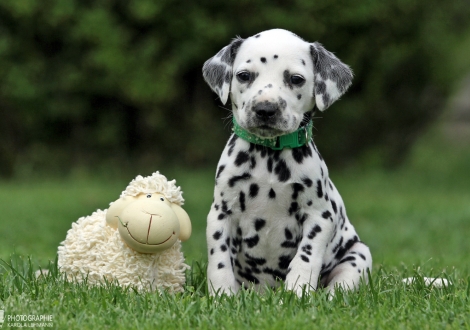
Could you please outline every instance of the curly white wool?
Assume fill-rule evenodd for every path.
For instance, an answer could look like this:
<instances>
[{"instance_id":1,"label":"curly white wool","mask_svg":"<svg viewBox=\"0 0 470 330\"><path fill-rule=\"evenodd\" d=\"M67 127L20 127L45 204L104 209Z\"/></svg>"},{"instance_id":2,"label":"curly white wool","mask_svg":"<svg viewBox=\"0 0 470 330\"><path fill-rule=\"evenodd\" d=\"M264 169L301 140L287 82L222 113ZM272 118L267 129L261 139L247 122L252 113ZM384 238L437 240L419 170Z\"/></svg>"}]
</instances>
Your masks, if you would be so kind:
<instances>
[{"instance_id":1,"label":"curly white wool","mask_svg":"<svg viewBox=\"0 0 470 330\"><path fill-rule=\"evenodd\" d=\"M80 282L85 281L90 285L101 284L107 281L116 281L122 286L131 286L141 291L153 291L162 289L171 292L182 292L185 281L185 271L190 267L184 263L184 257L181 251L181 244L179 240L170 248L161 252L152 254L142 254L131 249L122 241L119 232L106 224L106 210L98 210L90 216L80 218L67 233L66 239L58 246L58 265L61 272L65 273L68 280ZM121 196L134 195L141 193L162 193L172 202L181 205L184 201L179 187L175 186L174 181L169 181L156 171L152 176L144 178L139 176L131 182Z\"/></svg>"},{"instance_id":2,"label":"curly white wool","mask_svg":"<svg viewBox=\"0 0 470 330\"><path fill-rule=\"evenodd\" d=\"M157 171L150 176L144 177L140 175L130 182L126 188L121 194L120 198L127 196L135 196L141 193L160 193L164 195L170 202L180 205L180 206L184 204L184 200L179 186L176 186L176 180L168 181L166 177Z\"/></svg>"}]
</instances>

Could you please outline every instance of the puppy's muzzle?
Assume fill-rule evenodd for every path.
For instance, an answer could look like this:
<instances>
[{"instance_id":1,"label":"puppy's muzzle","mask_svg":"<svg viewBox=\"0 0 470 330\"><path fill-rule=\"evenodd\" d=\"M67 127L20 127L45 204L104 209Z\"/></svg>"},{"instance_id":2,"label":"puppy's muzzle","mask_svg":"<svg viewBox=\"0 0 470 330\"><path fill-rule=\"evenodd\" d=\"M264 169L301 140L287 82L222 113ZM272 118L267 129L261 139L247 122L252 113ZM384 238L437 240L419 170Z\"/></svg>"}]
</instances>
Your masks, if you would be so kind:
<instances>
[{"instance_id":1,"label":"puppy's muzzle","mask_svg":"<svg viewBox=\"0 0 470 330\"><path fill-rule=\"evenodd\" d=\"M273 120L275 116L278 112L279 110L279 106L277 103L273 103L268 101L258 103L251 109L255 112L257 120L258 120L263 123L267 123Z\"/></svg>"}]
</instances>

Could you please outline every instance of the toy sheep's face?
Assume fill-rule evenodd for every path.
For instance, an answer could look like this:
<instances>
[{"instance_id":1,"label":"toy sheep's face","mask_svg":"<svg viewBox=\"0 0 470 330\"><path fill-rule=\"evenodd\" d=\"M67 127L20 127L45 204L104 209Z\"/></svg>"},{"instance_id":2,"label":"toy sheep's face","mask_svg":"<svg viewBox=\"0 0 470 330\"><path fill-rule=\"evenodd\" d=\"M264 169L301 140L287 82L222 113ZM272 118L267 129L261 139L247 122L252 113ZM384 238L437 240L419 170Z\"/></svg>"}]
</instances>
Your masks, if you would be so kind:
<instances>
[{"instance_id":1,"label":"toy sheep's face","mask_svg":"<svg viewBox=\"0 0 470 330\"><path fill-rule=\"evenodd\" d=\"M185 211L178 205L171 203L162 194L142 194L135 196L127 196L119 199L112 204L107 211L106 218L107 224L114 228L118 229L122 239L128 246L138 252L145 253L155 253L166 249L172 246L178 238L184 241L190 237L191 233L191 225L189 217Z\"/></svg>"}]
</instances>

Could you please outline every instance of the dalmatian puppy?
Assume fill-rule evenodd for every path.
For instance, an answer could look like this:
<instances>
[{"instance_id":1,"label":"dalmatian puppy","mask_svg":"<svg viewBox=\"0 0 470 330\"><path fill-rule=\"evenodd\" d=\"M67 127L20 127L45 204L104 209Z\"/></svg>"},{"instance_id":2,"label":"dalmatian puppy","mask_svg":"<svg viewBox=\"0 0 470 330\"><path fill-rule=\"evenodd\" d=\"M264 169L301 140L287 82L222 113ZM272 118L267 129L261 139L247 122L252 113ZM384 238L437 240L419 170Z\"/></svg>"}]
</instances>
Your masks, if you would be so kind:
<instances>
[{"instance_id":1,"label":"dalmatian puppy","mask_svg":"<svg viewBox=\"0 0 470 330\"><path fill-rule=\"evenodd\" d=\"M350 68L317 42L311 43L286 30L274 29L262 32L246 39L237 38L204 63L202 76L224 104L231 98L234 124L237 128L229 139L220 159L216 173L214 199L207 220L208 268L208 283L211 294L235 294L242 286L262 290L266 287L277 287L284 282L286 287L300 295L321 286L333 293L335 285L349 290L356 288L362 278L366 281L372 266L370 250L360 239L346 214L346 209L337 190L329 178L327 166L311 138L311 120L314 109L324 111L344 93L350 85L353 76ZM301 145L281 147L278 140L285 136L292 136L305 142Z\"/></svg>"}]
</instances>

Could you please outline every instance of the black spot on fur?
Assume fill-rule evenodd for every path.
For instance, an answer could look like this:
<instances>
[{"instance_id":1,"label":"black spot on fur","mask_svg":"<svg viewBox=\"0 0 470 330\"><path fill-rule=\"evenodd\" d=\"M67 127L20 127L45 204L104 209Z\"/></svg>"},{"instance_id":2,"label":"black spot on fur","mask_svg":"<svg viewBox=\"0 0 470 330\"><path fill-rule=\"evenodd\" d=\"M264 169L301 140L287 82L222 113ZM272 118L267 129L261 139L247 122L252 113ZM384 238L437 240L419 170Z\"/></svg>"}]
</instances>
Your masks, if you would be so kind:
<instances>
[{"instance_id":1,"label":"black spot on fur","mask_svg":"<svg viewBox=\"0 0 470 330\"><path fill-rule=\"evenodd\" d=\"M299 101L302 97L302 95L300 94L299 95L298 93L297 98Z\"/></svg>"},{"instance_id":2,"label":"black spot on fur","mask_svg":"<svg viewBox=\"0 0 470 330\"><path fill-rule=\"evenodd\" d=\"M259 284L259 280L254 276L250 274L243 272L240 270L239 269L238 273L240 276L244 278L250 282L254 283L255 284Z\"/></svg>"},{"instance_id":3,"label":"black spot on fur","mask_svg":"<svg viewBox=\"0 0 470 330\"><path fill-rule=\"evenodd\" d=\"M285 70L283 74L284 79L283 81L285 86L292 90L293 88L293 86L290 80L291 79L291 75L289 71L290 70Z\"/></svg>"},{"instance_id":4,"label":"black spot on fur","mask_svg":"<svg viewBox=\"0 0 470 330\"><path fill-rule=\"evenodd\" d=\"M338 264L339 264L349 261L354 261L357 259L353 256L350 256L346 257L340 260Z\"/></svg>"},{"instance_id":5,"label":"black spot on fur","mask_svg":"<svg viewBox=\"0 0 470 330\"><path fill-rule=\"evenodd\" d=\"M333 210L336 215L337 212L337 207L336 203L332 200L330 200L330 202L332 206Z\"/></svg>"},{"instance_id":6,"label":"black spot on fur","mask_svg":"<svg viewBox=\"0 0 470 330\"><path fill-rule=\"evenodd\" d=\"M258 244L259 240L259 236L257 235L255 235L255 236L247 238L245 238L242 240L246 243L249 248L252 248Z\"/></svg>"},{"instance_id":7,"label":"black spot on fur","mask_svg":"<svg viewBox=\"0 0 470 330\"><path fill-rule=\"evenodd\" d=\"M231 155L234 149L236 141L237 141L238 137L237 135L233 134L231 138L228 143L229 147L228 154L228 156L232 156Z\"/></svg>"},{"instance_id":8,"label":"black spot on fur","mask_svg":"<svg viewBox=\"0 0 470 330\"><path fill-rule=\"evenodd\" d=\"M278 57L278 55L274 55L274 59L277 59Z\"/></svg>"},{"instance_id":9,"label":"black spot on fur","mask_svg":"<svg viewBox=\"0 0 470 330\"><path fill-rule=\"evenodd\" d=\"M224 200L222 200L222 209L221 207L222 212L223 212L229 215L232 214L232 211L228 209L227 202Z\"/></svg>"},{"instance_id":10,"label":"black spot on fur","mask_svg":"<svg viewBox=\"0 0 470 330\"><path fill-rule=\"evenodd\" d=\"M240 151L237 155L236 159L235 160L235 164L236 166L240 166L245 163L249 160L249 155L248 153L244 151Z\"/></svg>"},{"instance_id":11,"label":"black spot on fur","mask_svg":"<svg viewBox=\"0 0 470 330\"><path fill-rule=\"evenodd\" d=\"M290 169L288 168L286 163L285 160L281 159L277 164L275 168L274 169L275 172L278 176L278 180L281 182L285 182L290 179L291 175Z\"/></svg>"},{"instance_id":12,"label":"black spot on fur","mask_svg":"<svg viewBox=\"0 0 470 330\"><path fill-rule=\"evenodd\" d=\"M218 220L223 220L226 216L226 214L224 213L220 213L218 217Z\"/></svg>"},{"instance_id":13,"label":"black spot on fur","mask_svg":"<svg viewBox=\"0 0 470 330\"><path fill-rule=\"evenodd\" d=\"M303 255L299 256L301 257L302 261L307 262L309 262L309 258L307 256Z\"/></svg>"},{"instance_id":14,"label":"black spot on fur","mask_svg":"<svg viewBox=\"0 0 470 330\"><path fill-rule=\"evenodd\" d=\"M265 225L266 224L266 220L258 218L258 219L255 220L255 230L258 231L262 229Z\"/></svg>"},{"instance_id":15,"label":"black spot on fur","mask_svg":"<svg viewBox=\"0 0 470 330\"><path fill-rule=\"evenodd\" d=\"M252 60L247 60L246 63L250 63L251 61Z\"/></svg>"},{"instance_id":16,"label":"black spot on fur","mask_svg":"<svg viewBox=\"0 0 470 330\"><path fill-rule=\"evenodd\" d=\"M267 169L269 173L272 173L273 167L273 160L270 156L267 161Z\"/></svg>"},{"instance_id":17,"label":"black spot on fur","mask_svg":"<svg viewBox=\"0 0 470 330\"><path fill-rule=\"evenodd\" d=\"M250 169L254 169L256 166L256 161L255 157L252 156L250 159Z\"/></svg>"},{"instance_id":18,"label":"black spot on fur","mask_svg":"<svg viewBox=\"0 0 470 330\"><path fill-rule=\"evenodd\" d=\"M325 211L322 213L322 217L325 219L329 219L331 216L332 215L331 212L327 211Z\"/></svg>"},{"instance_id":19,"label":"black spot on fur","mask_svg":"<svg viewBox=\"0 0 470 330\"><path fill-rule=\"evenodd\" d=\"M321 180L317 180L317 194L318 198L322 198L323 196L323 191L322 184Z\"/></svg>"},{"instance_id":20,"label":"black spot on fur","mask_svg":"<svg viewBox=\"0 0 470 330\"><path fill-rule=\"evenodd\" d=\"M299 225L303 225L303 223L307 220L308 216L308 215L309 214L305 213L301 215L300 213L296 213L295 217Z\"/></svg>"},{"instance_id":21,"label":"black spot on fur","mask_svg":"<svg viewBox=\"0 0 470 330\"><path fill-rule=\"evenodd\" d=\"M304 158L313 156L312 155L312 152L309 146L308 145L304 145L304 146L292 149L292 154L295 161L300 164L302 163Z\"/></svg>"},{"instance_id":22,"label":"black spot on fur","mask_svg":"<svg viewBox=\"0 0 470 330\"><path fill-rule=\"evenodd\" d=\"M260 59L262 63L266 63L267 61L265 57L261 57Z\"/></svg>"},{"instance_id":23,"label":"black spot on fur","mask_svg":"<svg viewBox=\"0 0 470 330\"><path fill-rule=\"evenodd\" d=\"M298 246L298 242L294 241L284 241L281 245L281 247L288 248L295 248L295 250Z\"/></svg>"},{"instance_id":24,"label":"black spot on fur","mask_svg":"<svg viewBox=\"0 0 470 330\"><path fill-rule=\"evenodd\" d=\"M239 196L239 200L241 211L244 212L246 208L245 203L245 193L242 191L241 191Z\"/></svg>"},{"instance_id":25,"label":"black spot on fur","mask_svg":"<svg viewBox=\"0 0 470 330\"><path fill-rule=\"evenodd\" d=\"M210 255L213 255L214 253L214 249L211 249L210 251Z\"/></svg>"},{"instance_id":26,"label":"black spot on fur","mask_svg":"<svg viewBox=\"0 0 470 330\"><path fill-rule=\"evenodd\" d=\"M302 59L301 61L304 66L306 65L306 62Z\"/></svg>"},{"instance_id":27,"label":"black spot on fur","mask_svg":"<svg viewBox=\"0 0 470 330\"><path fill-rule=\"evenodd\" d=\"M218 265L218 269L224 268L226 266L222 263L219 263Z\"/></svg>"},{"instance_id":28,"label":"black spot on fur","mask_svg":"<svg viewBox=\"0 0 470 330\"><path fill-rule=\"evenodd\" d=\"M298 211L299 207L298 203L296 202L292 202L288 211L289 213L289 215L291 215Z\"/></svg>"},{"instance_id":29,"label":"black spot on fur","mask_svg":"<svg viewBox=\"0 0 470 330\"><path fill-rule=\"evenodd\" d=\"M359 241L358 237L356 236L354 236L354 237L346 242L345 245L340 247L337 252L335 256L336 259L342 259L345 254L355 243ZM342 238L341 239L342 241Z\"/></svg>"},{"instance_id":30,"label":"black spot on fur","mask_svg":"<svg viewBox=\"0 0 470 330\"><path fill-rule=\"evenodd\" d=\"M313 239L316 235L317 233L321 232L321 227L317 225L315 225L311 230L307 237L309 238L307 239Z\"/></svg>"},{"instance_id":31,"label":"black spot on fur","mask_svg":"<svg viewBox=\"0 0 470 330\"><path fill-rule=\"evenodd\" d=\"M267 267L263 269L263 271L264 273L272 275L274 279L274 280L278 281L277 280L285 281L286 275L286 274L278 270L275 270Z\"/></svg>"},{"instance_id":32,"label":"black spot on fur","mask_svg":"<svg viewBox=\"0 0 470 330\"><path fill-rule=\"evenodd\" d=\"M269 198L273 199L277 196L276 195L275 191L271 188L269 192Z\"/></svg>"},{"instance_id":33,"label":"black spot on fur","mask_svg":"<svg viewBox=\"0 0 470 330\"><path fill-rule=\"evenodd\" d=\"M227 252L227 246L225 245L223 245L220 247L221 251L225 252L226 250Z\"/></svg>"},{"instance_id":34,"label":"black spot on fur","mask_svg":"<svg viewBox=\"0 0 470 330\"><path fill-rule=\"evenodd\" d=\"M247 180L251 178L251 174L247 173L244 173L244 174L236 176L234 176L230 179L228 183L229 183L229 187L234 187L234 186L238 181L242 181Z\"/></svg>"},{"instance_id":35,"label":"black spot on fur","mask_svg":"<svg viewBox=\"0 0 470 330\"><path fill-rule=\"evenodd\" d=\"M254 183L250 185L249 190L249 195L251 198L255 198L257 195L259 190L259 186L256 184Z\"/></svg>"},{"instance_id":36,"label":"black spot on fur","mask_svg":"<svg viewBox=\"0 0 470 330\"><path fill-rule=\"evenodd\" d=\"M308 245L303 246L301 250L309 256L313 255L312 254L311 249L312 251L312 246L310 244L306 244Z\"/></svg>"},{"instance_id":37,"label":"black spot on fur","mask_svg":"<svg viewBox=\"0 0 470 330\"><path fill-rule=\"evenodd\" d=\"M250 261L254 262L254 265L264 265L266 263L266 259L262 258L258 258L248 255L250 254L245 253L246 258Z\"/></svg>"},{"instance_id":38,"label":"black spot on fur","mask_svg":"<svg viewBox=\"0 0 470 330\"><path fill-rule=\"evenodd\" d=\"M308 187L311 187L313 183L311 179L307 177L303 177L305 178L302 178L302 182Z\"/></svg>"},{"instance_id":39,"label":"black spot on fur","mask_svg":"<svg viewBox=\"0 0 470 330\"><path fill-rule=\"evenodd\" d=\"M219 240L222 235L222 232L221 231L217 231L213 234L213 238L216 240Z\"/></svg>"},{"instance_id":40,"label":"black spot on fur","mask_svg":"<svg viewBox=\"0 0 470 330\"><path fill-rule=\"evenodd\" d=\"M288 268L291 261L292 261L292 257L288 255L284 255L279 257L279 262L278 267L281 269L286 269Z\"/></svg>"},{"instance_id":41,"label":"black spot on fur","mask_svg":"<svg viewBox=\"0 0 470 330\"><path fill-rule=\"evenodd\" d=\"M299 193L304 191L304 186L302 184L298 183L294 183L292 186L293 190L292 199L297 199Z\"/></svg>"},{"instance_id":42,"label":"black spot on fur","mask_svg":"<svg viewBox=\"0 0 470 330\"><path fill-rule=\"evenodd\" d=\"M221 165L221 167L220 165L217 171L216 179L218 179L220 175L225 168L225 165Z\"/></svg>"},{"instance_id":43,"label":"black spot on fur","mask_svg":"<svg viewBox=\"0 0 470 330\"><path fill-rule=\"evenodd\" d=\"M291 240L293 239L293 235L291 231L287 228L285 228L285 236L287 240Z\"/></svg>"}]
</instances>

